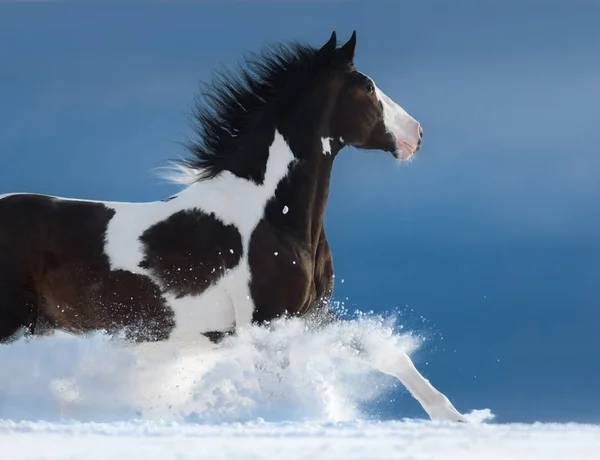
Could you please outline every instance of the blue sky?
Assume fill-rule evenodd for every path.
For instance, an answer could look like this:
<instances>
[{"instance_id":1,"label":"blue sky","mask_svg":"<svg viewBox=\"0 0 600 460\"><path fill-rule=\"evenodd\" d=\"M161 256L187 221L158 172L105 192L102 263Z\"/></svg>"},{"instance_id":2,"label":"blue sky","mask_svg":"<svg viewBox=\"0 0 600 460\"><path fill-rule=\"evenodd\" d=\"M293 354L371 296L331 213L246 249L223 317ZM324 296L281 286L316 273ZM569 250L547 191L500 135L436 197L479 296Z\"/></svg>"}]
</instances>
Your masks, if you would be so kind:
<instances>
[{"instance_id":1,"label":"blue sky","mask_svg":"<svg viewBox=\"0 0 600 460\"><path fill-rule=\"evenodd\" d=\"M63 4L0 6L0 192L27 191L85 198L134 201L158 199L178 190L156 178L153 169L185 153L178 143L190 132L186 117L199 84L221 65L233 66L244 50L255 50L272 41L298 39L319 46L335 28L341 40L358 30L356 65L424 125L424 146L411 164L398 167L389 154L345 149L335 163L326 229L334 253L338 282L334 296L353 309L400 312L405 322L430 338L415 357L420 368L464 410L489 406L502 421L569 420L600 422L600 231L600 128L599 2L452 2L430 1L418 2L372 1L341 3L246 2L198 5L106 6ZM392 402L377 405L385 417L421 415L419 407L401 390Z\"/></svg>"}]
</instances>

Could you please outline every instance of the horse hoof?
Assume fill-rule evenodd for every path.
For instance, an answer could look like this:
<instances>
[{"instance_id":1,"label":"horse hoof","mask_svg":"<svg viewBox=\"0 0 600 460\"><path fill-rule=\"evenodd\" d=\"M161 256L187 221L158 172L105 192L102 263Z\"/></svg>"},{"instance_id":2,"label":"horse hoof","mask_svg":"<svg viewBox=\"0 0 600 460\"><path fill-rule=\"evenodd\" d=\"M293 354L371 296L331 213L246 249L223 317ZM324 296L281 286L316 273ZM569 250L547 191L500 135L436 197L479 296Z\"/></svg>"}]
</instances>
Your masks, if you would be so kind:
<instances>
[{"instance_id":1,"label":"horse hoof","mask_svg":"<svg viewBox=\"0 0 600 460\"><path fill-rule=\"evenodd\" d=\"M468 421L452 404L445 395L441 395L442 397L435 406L431 408L427 411L432 421L447 421L459 423L468 423Z\"/></svg>"},{"instance_id":2,"label":"horse hoof","mask_svg":"<svg viewBox=\"0 0 600 460\"><path fill-rule=\"evenodd\" d=\"M430 414L431 421L446 421L458 423L468 423L468 420L461 414L457 411L448 411L444 413L438 412L434 414Z\"/></svg>"}]
</instances>

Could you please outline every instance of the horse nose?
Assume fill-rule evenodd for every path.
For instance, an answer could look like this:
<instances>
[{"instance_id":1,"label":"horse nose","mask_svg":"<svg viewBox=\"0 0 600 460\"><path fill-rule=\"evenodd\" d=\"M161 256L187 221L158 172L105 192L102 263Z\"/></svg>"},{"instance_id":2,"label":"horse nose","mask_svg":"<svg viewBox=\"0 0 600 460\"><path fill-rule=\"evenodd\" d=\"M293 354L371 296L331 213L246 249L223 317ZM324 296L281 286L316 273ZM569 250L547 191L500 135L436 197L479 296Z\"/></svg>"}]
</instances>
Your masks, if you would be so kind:
<instances>
[{"instance_id":1,"label":"horse nose","mask_svg":"<svg viewBox=\"0 0 600 460\"><path fill-rule=\"evenodd\" d=\"M418 131L419 135L419 139L417 145L417 149L415 150L415 154L420 148L422 143L423 134L423 130L421 126L419 124Z\"/></svg>"}]
</instances>

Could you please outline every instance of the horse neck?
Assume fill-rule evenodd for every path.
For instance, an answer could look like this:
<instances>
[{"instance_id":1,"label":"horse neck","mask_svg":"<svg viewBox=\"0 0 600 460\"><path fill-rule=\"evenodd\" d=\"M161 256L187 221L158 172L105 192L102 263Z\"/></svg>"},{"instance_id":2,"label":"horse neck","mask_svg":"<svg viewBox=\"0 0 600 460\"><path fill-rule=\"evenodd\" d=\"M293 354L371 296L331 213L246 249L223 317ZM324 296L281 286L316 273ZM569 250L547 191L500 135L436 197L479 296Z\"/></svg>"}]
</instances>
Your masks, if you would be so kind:
<instances>
[{"instance_id":1,"label":"horse neck","mask_svg":"<svg viewBox=\"0 0 600 460\"><path fill-rule=\"evenodd\" d=\"M324 217L328 198L330 181L333 161L336 151L324 154L320 137L314 137L308 142L306 137L297 143L300 147L294 146L294 140L290 139L291 148L296 152L298 148L304 149L298 160L291 165L287 178L280 182L275 193L275 199L270 203L265 212L265 217L273 225L281 231L288 232L312 246L316 246L322 233Z\"/></svg>"},{"instance_id":2,"label":"horse neck","mask_svg":"<svg viewBox=\"0 0 600 460\"><path fill-rule=\"evenodd\" d=\"M276 231L316 247L322 233L325 210L327 202L333 159L338 150L333 145L331 154L324 154L321 138L314 134L304 133L286 138L276 130L274 140L270 147L266 162L264 179L261 185L236 176L229 170L217 177L194 183L178 194L178 198L167 202L167 208L180 209L199 207L207 212L211 212L229 222L235 222L243 233L253 230L258 218L264 217Z\"/></svg>"}]
</instances>

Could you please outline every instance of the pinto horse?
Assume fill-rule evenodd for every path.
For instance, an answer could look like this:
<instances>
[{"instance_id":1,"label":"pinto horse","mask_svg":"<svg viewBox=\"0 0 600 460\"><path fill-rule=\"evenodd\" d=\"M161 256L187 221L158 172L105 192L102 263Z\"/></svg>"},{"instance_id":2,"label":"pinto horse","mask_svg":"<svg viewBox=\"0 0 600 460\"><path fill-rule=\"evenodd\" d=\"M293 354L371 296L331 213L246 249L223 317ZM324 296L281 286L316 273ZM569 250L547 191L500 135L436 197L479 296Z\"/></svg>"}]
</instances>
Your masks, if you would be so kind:
<instances>
[{"instance_id":1,"label":"pinto horse","mask_svg":"<svg viewBox=\"0 0 600 460\"><path fill-rule=\"evenodd\" d=\"M324 219L333 161L344 146L386 151L402 161L411 157L420 147L423 134L420 124L378 88L372 79L354 68L356 33L344 44L338 47L335 32L320 49L298 44L280 45L248 58L238 74L223 74L216 78L194 108L195 136L187 145L191 156L176 163L177 181L187 186L179 193L162 201L142 203L88 201L31 194L11 194L0 197L0 343L12 340L21 333L36 335L56 329L78 334L99 330L123 333L133 343L161 342L190 343L200 339L215 342L249 324L264 324L284 315L318 318L321 323L340 320L328 309L333 287L333 261L324 229ZM462 414L417 371L407 354L397 349L374 347L371 341L362 338L356 346L376 369L399 378L432 419L464 421Z\"/></svg>"}]
</instances>

